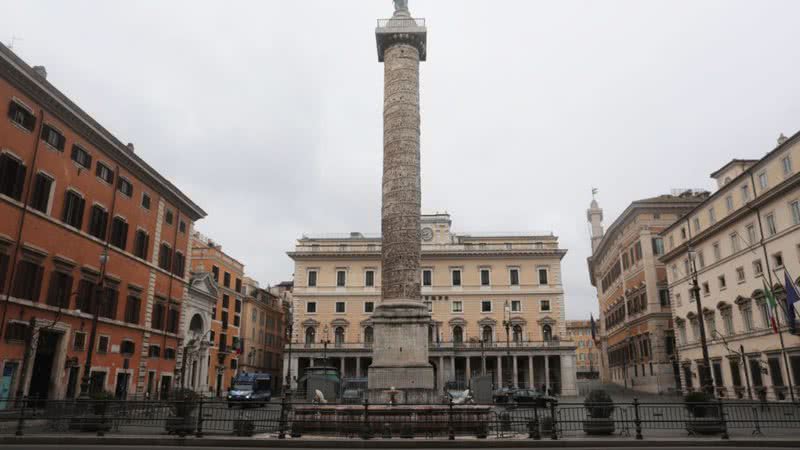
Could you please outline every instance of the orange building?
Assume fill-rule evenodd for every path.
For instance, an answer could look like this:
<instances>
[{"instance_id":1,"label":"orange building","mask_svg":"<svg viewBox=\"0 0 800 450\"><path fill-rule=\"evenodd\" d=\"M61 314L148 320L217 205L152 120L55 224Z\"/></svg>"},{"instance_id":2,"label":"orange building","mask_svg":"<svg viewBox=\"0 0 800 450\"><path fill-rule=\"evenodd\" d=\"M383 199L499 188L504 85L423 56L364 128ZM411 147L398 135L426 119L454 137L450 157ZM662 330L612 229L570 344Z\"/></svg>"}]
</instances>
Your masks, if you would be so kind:
<instances>
[{"instance_id":1,"label":"orange building","mask_svg":"<svg viewBox=\"0 0 800 450\"><path fill-rule=\"evenodd\" d=\"M0 121L0 336L0 409L7 404L2 400L19 394L57 399L77 396L91 339L94 310L98 315L89 389L114 391L119 396L167 393L174 382L180 350L178 322L187 279L185 273L193 223L206 213L134 152L133 144L125 145L46 80L44 67L31 68L6 47L0 45L0 103L7 112Z\"/></svg>"},{"instance_id":2,"label":"orange building","mask_svg":"<svg viewBox=\"0 0 800 450\"><path fill-rule=\"evenodd\" d=\"M222 251L222 247L196 231L192 236L191 256L192 260L192 271L197 274L207 272L211 273L217 285L217 302L212 311L209 354L208 387L212 395L221 396L225 395L238 371L239 356L242 352L239 331L245 290L243 285L244 265Z\"/></svg>"},{"instance_id":3,"label":"orange building","mask_svg":"<svg viewBox=\"0 0 800 450\"><path fill-rule=\"evenodd\" d=\"M285 330L284 305L279 295L271 289L262 289L255 280L245 277L244 281L246 293L242 318L241 337L243 352L240 369L249 373L267 373L271 375L271 388L274 395L280 394L283 383L282 365Z\"/></svg>"}]
</instances>

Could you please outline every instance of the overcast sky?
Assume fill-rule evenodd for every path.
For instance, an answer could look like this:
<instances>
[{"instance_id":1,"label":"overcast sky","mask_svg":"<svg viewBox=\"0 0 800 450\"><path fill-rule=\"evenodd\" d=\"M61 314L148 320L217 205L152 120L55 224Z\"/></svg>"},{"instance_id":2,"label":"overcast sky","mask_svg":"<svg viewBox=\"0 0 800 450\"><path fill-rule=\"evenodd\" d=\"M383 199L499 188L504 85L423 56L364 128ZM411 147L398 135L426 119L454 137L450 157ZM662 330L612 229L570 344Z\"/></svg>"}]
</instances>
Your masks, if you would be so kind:
<instances>
[{"instance_id":1,"label":"overcast sky","mask_svg":"<svg viewBox=\"0 0 800 450\"><path fill-rule=\"evenodd\" d=\"M428 59L421 71L423 212L449 211L455 232L553 230L568 253L563 262L568 319L584 319L597 310L595 289L590 285L585 261L590 251L585 212L595 186L608 224L634 199L657 195L678 187L713 188L708 175L733 157L759 158L774 147L778 133L793 134L800 123L800 61L798 54L800 1L656 1L410 0L413 15L428 18ZM292 278L293 263L285 254L303 232L379 232L382 147L382 66L378 62L374 35L375 19L392 15L391 0L157 1L0 1L0 40L7 44L16 36L14 50L31 65L46 65L50 80L124 142L134 142L138 153L210 213L196 228L223 244L224 250L246 264L247 273L265 285Z\"/></svg>"}]
</instances>

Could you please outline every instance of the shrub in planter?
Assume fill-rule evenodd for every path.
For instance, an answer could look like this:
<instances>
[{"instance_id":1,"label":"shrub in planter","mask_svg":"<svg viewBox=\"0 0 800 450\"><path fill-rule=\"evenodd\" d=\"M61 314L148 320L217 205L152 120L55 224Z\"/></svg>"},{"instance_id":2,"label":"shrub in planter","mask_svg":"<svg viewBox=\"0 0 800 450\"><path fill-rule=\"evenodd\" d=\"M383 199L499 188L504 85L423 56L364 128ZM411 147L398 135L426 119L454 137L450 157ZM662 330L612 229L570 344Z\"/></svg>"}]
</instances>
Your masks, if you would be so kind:
<instances>
[{"instance_id":1,"label":"shrub in planter","mask_svg":"<svg viewBox=\"0 0 800 450\"><path fill-rule=\"evenodd\" d=\"M76 416L70 418L68 428L74 430L87 432L110 431L111 427L111 420L106 416L115 397L112 392L100 391L89 394L90 400L85 404L84 414Z\"/></svg>"},{"instance_id":2,"label":"shrub in planter","mask_svg":"<svg viewBox=\"0 0 800 450\"><path fill-rule=\"evenodd\" d=\"M184 435L195 431L196 423L196 419L193 414L197 407L197 402L199 399L199 395L190 389L181 388L174 391L170 404L171 411L174 417L168 417L165 425L168 433L176 433L180 435Z\"/></svg>"},{"instance_id":3,"label":"shrub in planter","mask_svg":"<svg viewBox=\"0 0 800 450\"><path fill-rule=\"evenodd\" d=\"M234 432L237 436L250 437L254 435L255 429L255 425L253 421L248 419L237 419L234 423Z\"/></svg>"},{"instance_id":4,"label":"shrub in planter","mask_svg":"<svg viewBox=\"0 0 800 450\"><path fill-rule=\"evenodd\" d=\"M113 393L106 391L100 391L89 394L92 401L92 411L94 414L102 416L105 415L115 397Z\"/></svg>"},{"instance_id":5,"label":"shrub in planter","mask_svg":"<svg viewBox=\"0 0 800 450\"><path fill-rule=\"evenodd\" d=\"M684 403L687 410L692 417L686 424L687 432L699 434L717 434L723 431L722 421L720 418L720 412L712 397L706 393L701 391L698 391L687 394L684 398Z\"/></svg>"},{"instance_id":6,"label":"shrub in planter","mask_svg":"<svg viewBox=\"0 0 800 450\"><path fill-rule=\"evenodd\" d=\"M583 426L585 433L592 435L609 434L613 434L615 430L615 423L611 416L615 408L613 400L607 392L603 390L592 390L587 396L584 401L584 406L587 411L589 418L583 422Z\"/></svg>"}]
</instances>

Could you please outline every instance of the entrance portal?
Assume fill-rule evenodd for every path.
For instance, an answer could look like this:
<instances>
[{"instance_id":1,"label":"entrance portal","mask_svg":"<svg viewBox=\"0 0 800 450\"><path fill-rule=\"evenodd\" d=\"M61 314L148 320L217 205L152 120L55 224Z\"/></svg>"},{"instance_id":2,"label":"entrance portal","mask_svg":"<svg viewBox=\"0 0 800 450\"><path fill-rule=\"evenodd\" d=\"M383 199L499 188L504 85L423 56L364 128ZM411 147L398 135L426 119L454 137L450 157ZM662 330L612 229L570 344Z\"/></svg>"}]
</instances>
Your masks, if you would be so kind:
<instances>
[{"instance_id":1,"label":"entrance portal","mask_svg":"<svg viewBox=\"0 0 800 450\"><path fill-rule=\"evenodd\" d=\"M28 396L32 398L44 400L48 398L53 372L56 349L60 334L49 331L40 330L38 340L31 378L29 386Z\"/></svg>"}]
</instances>

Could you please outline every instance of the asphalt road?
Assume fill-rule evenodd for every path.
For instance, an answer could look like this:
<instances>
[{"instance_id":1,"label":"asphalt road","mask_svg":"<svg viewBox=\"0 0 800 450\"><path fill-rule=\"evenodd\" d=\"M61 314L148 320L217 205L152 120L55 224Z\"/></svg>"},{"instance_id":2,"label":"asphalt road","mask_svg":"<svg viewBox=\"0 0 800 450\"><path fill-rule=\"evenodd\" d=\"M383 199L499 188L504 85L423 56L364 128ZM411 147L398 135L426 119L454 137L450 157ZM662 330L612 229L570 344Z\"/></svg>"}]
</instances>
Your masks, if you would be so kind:
<instances>
[{"instance_id":1,"label":"asphalt road","mask_svg":"<svg viewBox=\"0 0 800 450\"><path fill-rule=\"evenodd\" d=\"M93 447L79 446L39 446L33 445L29 446L21 445L3 446L4 450L30 450L34 449L53 450L57 449L62 450L83 450ZM741 447L697 446L693 445L684 447L659 447L659 450L690 450L735 448L738 450L763 450L763 448L755 447ZM209 450L210 447L176 446L166 446L157 448L168 450ZM105 449L116 448L127 450L143 450L152 449L152 446L104 446ZM652 447L625 447L626 450L652 450ZM598 447L571 447L572 450L592 450ZM560 449L565 448L562 446L556 446L552 447L535 447L538 449ZM216 449L240 449L243 447L213 447ZM415 450L426 450L423 446ZM279 448L270 448L270 450L283 450ZM288 450L297 450L295 449L285 449Z\"/></svg>"}]
</instances>

